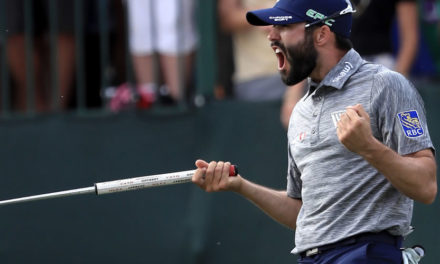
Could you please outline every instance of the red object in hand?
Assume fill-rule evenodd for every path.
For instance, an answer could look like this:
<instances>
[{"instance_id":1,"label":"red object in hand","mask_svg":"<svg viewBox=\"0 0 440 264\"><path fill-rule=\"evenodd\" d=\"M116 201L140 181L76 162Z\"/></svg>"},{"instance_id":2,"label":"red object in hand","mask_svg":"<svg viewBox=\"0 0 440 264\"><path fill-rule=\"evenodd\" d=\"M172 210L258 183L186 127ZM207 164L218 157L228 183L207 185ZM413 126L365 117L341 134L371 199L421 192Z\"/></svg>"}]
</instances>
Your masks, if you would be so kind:
<instances>
[{"instance_id":1,"label":"red object in hand","mask_svg":"<svg viewBox=\"0 0 440 264\"><path fill-rule=\"evenodd\" d=\"M231 165L229 171L229 176L237 176L239 172L238 171L238 166L236 165Z\"/></svg>"}]
</instances>

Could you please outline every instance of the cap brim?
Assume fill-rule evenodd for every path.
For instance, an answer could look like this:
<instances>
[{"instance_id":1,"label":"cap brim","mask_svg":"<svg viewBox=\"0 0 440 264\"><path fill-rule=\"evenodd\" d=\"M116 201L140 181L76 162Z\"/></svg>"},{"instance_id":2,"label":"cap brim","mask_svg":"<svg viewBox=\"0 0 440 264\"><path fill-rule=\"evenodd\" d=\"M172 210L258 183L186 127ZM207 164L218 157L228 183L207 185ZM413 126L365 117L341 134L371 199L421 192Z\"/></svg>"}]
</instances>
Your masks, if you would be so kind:
<instances>
[{"instance_id":1,"label":"cap brim","mask_svg":"<svg viewBox=\"0 0 440 264\"><path fill-rule=\"evenodd\" d=\"M247 12L246 17L247 21L251 24L257 26L278 25L291 24L301 22L303 22L301 18L297 17L293 14L278 8L275 7L271 8L263 9L252 11Z\"/></svg>"}]
</instances>

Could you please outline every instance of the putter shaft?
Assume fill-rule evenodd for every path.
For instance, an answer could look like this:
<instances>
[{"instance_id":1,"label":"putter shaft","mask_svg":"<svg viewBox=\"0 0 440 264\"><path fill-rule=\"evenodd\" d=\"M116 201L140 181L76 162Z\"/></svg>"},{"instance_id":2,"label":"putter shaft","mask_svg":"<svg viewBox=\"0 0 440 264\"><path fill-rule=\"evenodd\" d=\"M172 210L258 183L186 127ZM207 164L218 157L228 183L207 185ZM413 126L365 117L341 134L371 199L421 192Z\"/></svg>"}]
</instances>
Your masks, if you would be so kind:
<instances>
[{"instance_id":1,"label":"putter shaft","mask_svg":"<svg viewBox=\"0 0 440 264\"><path fill-rule=\"evenodd\" d=\"M78 195L82 194L95 193L95 188L93 185L92 187L88 187L75 189L71 190L55 192L51 193L36 195L18 198L1 201L0 202L0 206L8 204L26 202L31 201L48 199L62 197L69 196Z\"/></svg>"},{"instance_id":2,"label":"putter shaft","mask_svg":"<svg viewBox=\"0 0 440 264\"><path fill-rule=\"evenodd\" d=\"M153 187L185 183L190 182L196 170L189 170L187 171L183 171L139 177L103 182L95 183L94 186L56 192L37 195L29 196L18 198L0 201L0 206L8 204L25 202L39 200L63 197L76 195L93 193L97 195L114 193L119 192L136 190ZM238 169L236 165L230 165L229 176L236 176L238 173Z\"/></svg>"}]
</instances>

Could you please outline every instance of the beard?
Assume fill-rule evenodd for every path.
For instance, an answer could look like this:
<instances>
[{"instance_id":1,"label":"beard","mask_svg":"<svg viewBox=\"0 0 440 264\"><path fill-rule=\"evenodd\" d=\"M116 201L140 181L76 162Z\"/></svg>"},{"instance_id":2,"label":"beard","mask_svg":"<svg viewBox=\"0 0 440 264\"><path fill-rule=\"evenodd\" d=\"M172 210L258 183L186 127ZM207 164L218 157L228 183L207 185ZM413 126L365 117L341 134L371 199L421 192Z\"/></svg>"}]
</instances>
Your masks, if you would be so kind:
<instances>
[{"instance_id":1,"label":"beard","mask_svg":"<svg viewBox=\"0 0 440 264\"><path fill-rule=\"evenodd\" d=\"M283 44L279 43L280 47L284 52L286 56L287 61L290 65L289 70L284 70L280 72L282 80L285 84L289 86L294 85L309 77L313 70L316 66L316 62L318 55L313 43L313 36L310 31L305 33L305 38L302 42L295 45L290 46L286 48Z\"/></svg>"}]
</instances>

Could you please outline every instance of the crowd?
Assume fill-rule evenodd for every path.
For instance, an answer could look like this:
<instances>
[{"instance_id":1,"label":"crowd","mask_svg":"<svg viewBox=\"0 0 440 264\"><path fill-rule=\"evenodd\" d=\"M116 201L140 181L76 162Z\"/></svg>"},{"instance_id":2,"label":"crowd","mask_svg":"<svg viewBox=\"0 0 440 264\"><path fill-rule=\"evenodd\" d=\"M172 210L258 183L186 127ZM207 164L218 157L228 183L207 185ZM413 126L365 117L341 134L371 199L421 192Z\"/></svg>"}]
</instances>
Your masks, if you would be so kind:
<instances>
[{"instance_id":1,"label":"crowd","mask_svg":"<svg viewBox=\"0 0 440 264\"><path fill-rule=\"evenodd\" d=\"M155 104L177 104L181 102L191 102L195 89L197 67L209 67L216 70L216 84L211 91L216 99L232 98L243 101L261 101L282 100L281 121L286 126L292 109L304 92L304 82L287 88L281 81L277 71L277 57L267 43L268 27L252 27L246 22L245 15L248 10L272 6L273 0L216 0L213 5L217 10L217 28L213 28L217 42L217 65L198 65L196 61L197 51L204 48L199 36L206 33L199 26L203 21L198 20L198 2L193 0L108 0L106 6L107 32L109 40L108 65L99 64L101 58L99 8L98 1L66 0L60 1L38 0L31 1L17 0L6 0L3 12L3 38L1 43L10 77L10 98L12 111L24 112L34 105L36 112L73 109L77 104L75 93L79 83L78 67L84 73L86 107L107 107L114 111L119 111L125 108L149 108ZM357 11L354 16L351 38L355 48L365 59L381 63L411 78L423 76L435 77L440 71L440 53L436 47L439 41L439 4L432 0L417 1L413 0L379 1L352 0ZM82 23L78 23L76 13L76 1L82 1ZM28 85L31 81L35 100L29 105ZM50 83L55 73L57 91L53 93ZM78 42L78 25L82 25L83 42ZM82 64L77 60L83 51Z\"/></svg>"}]
</instances>

